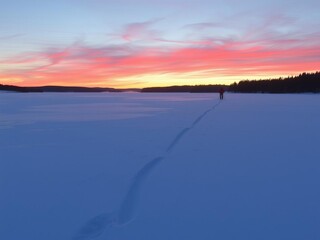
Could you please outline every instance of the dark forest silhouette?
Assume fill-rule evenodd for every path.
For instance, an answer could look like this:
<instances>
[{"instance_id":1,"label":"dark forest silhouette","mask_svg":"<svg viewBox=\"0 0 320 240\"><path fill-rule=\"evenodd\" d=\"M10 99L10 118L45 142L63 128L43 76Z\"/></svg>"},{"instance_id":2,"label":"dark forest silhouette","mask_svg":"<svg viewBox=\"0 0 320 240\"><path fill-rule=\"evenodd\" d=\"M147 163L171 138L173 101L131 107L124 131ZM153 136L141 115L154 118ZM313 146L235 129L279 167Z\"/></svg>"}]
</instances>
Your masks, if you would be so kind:
<instances>
[{"instance_id":1,"label":"dark forest silhouette","mask_svg":"<svg viewBox=\"0 0 320 240\"><path fill-rule=\"evenodd\" d=\"M154 87L144 88L140 91L143 92L184 92L197 93L216 92L220 92L218 91L222 88L226 89L229 87L226 85L197 85L193 86L179 86L159 87Z\"/></svg>"},{"instance_id":2,"label":"dark forest silhouette","mask_svg":"<svg viewBox=\"0 0 320 240\"><path fill-rule=\"evenodd\" d=\"M24 87L9 85L4 85L0 84L0 90L6 91L23 92L118 92L122 91L117 89L111 88L103 88L95 87L97 88L81 87L55 86L51 86L31 87Z\"/></svg>"},{"instance_id":3,"label":"dark forest silhouette","mask_svg":"<svg viewBox=\"0 0 320 240\"><path fill-rule=\"evenodd\" d=\"M231 84L229 87L229 91L243 93L301 93L305 92L318 93L320 92L320 72L313 73L303 73L297 76L293 77L282 78L276 79L263 80L241 81L238 83Z\"/></svg>"}]
</instances>

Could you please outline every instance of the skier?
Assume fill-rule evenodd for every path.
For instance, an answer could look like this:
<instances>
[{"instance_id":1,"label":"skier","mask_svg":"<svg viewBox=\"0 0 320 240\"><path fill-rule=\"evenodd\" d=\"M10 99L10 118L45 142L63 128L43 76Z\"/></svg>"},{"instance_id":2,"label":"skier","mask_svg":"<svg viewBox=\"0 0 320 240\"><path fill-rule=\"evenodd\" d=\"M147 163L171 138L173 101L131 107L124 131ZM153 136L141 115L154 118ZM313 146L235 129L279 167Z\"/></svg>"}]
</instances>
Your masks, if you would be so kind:
<instances>
[{"instance_id":1,"label":"skier","mask_svg":"<svg viewBox=\"0 0 320 240\"><path fill-rule=\"evenodd\" d=\"M221 101L223 98L224 93L224 89L222 88L221 87L219 91L220 97Z\"/></svg>"}]
</instances>

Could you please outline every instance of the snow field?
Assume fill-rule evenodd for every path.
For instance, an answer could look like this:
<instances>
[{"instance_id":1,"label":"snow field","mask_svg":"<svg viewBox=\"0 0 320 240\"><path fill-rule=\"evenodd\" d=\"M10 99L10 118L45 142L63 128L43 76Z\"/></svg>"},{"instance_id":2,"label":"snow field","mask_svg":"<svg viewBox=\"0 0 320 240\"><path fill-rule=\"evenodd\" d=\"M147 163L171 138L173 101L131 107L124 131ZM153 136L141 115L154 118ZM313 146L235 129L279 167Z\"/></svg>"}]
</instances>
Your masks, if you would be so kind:
<instances>
[{"instance_id":1,"label":"snow field","mask_svg":"<svg viewBox=\"0 0 320 240\"><path fill-rule=\"evenodd\" d=\"M320 179L319 149L320 95L298 95L226 94L226 99L220 102L215 94L141 94L137 93L53 94L24 94L2 93L0 97L0 149L1 153L0 168L0 238L8 240L31 239L35 240L80 239L282 239L319 239L320 210L319 206L320 192L317 187Z\"/></svg>"}]
</instances>

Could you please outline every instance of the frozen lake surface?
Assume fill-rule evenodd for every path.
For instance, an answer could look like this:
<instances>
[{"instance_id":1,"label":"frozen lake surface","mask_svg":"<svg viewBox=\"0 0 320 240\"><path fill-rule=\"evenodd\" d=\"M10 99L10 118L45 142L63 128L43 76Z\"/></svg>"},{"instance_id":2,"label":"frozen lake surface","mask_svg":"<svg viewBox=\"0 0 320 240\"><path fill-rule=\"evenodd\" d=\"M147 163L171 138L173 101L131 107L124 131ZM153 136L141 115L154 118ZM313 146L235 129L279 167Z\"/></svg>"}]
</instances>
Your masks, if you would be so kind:
<instances>
[{"instance_id":1,"label":"frozen lake surface","mask_svg":"<svg viewBox=\"0 0 320 240\"><path fill-rule=\"evenodd\" d=\"M306 94L271 95L267 94L227 94L225 100L219 101L217 94L197 94L83 93L0 93L0 240L44 240L131 239L148 240L239 240L320 240L320 210L320 95Z\"/></svg>"}]
</instances>

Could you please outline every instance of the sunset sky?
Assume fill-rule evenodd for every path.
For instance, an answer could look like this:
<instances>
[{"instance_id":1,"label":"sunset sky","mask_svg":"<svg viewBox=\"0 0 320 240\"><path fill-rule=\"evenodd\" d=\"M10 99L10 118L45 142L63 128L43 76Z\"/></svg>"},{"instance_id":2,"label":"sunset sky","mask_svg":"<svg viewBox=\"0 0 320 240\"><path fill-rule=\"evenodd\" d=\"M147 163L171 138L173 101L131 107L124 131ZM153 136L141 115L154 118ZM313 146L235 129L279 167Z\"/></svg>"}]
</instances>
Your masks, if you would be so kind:
<instances>
[{"instance_id":1,"label":"sunset sky","mask_svg":"<svg viewBox=\"0 0 320 240\"><path fill-rule=\"evenodd\" d=\"M94 86L124 88L154 86L206 84L227 84L246 79L258 79L294 75L304 72L312 72L320 70L320 0L270 0L266 1L248 0L90 0L56 0L52 1L38 0L1 0L0 17L0 84L10 84L22 86L62 85L69 86Z\"/></svg>"}]
</instances>

